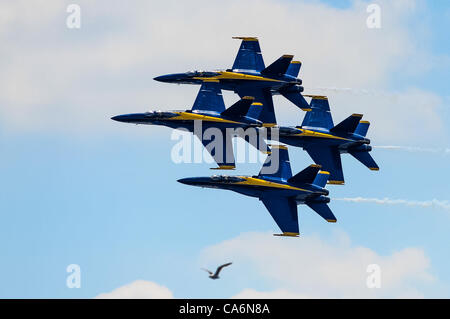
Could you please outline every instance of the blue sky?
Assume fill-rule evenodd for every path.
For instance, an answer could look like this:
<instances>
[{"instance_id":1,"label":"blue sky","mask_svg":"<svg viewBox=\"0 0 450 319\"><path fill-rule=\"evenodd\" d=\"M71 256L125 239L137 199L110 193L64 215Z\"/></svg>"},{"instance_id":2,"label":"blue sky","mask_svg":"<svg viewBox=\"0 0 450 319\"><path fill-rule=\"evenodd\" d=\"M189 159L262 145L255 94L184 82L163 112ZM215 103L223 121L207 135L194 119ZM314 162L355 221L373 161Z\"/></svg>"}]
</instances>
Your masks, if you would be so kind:
<instances>
[{"instance_id":1,"label":"blue sky","mask_svg":"<svg viewBox=\"0 0 450 319\"><path fill-rule=\"evenodd\" d=\"M450 200L448 183L450 154L440 149L449 149L449 56L448 37L450 6L445 2L400 1L397 9L382 1L383 35L364 34L365 2L308 1L304 4L263 2L262 13L274 6L274 20L294 24L303 22L282 20L290 15L307 20L309 14L323 15L323 22L298 33L273 31L260 20L249 26L245 21L226 30L227 20L214 21L211 30L218 35L206 42L191 32L197 29L197 17L217 11L235 12L236 3L210 5L184 21L187 30L171 30L169 25L160 25L151 18L183 17L182 8L168 14L169 4L137 2L124 8L120 2L90 4L81 0L82 26L80 30L65 29L65 2L45 2L46 9L19 1L15 4L2 4L6 17L0 37L9 48L2 53L5 72L0 79L0 142L2 153L0 160L0 210L2 218L0 225L0 298L91 298L139 280L149 281L168 288L176 298L229 298L247 290L262 292L285 290L293 294L340 297L349 295L352 285L336 288L332 283L320 282L321 292L300 285L293 287L261 266L261 258L245 256L245 248L228 250L228 243L235 239L251 242L261 237L293 254L291 268L302 272L302 260L314 256L301 241L342 251L329 267L344 265L362 250L386 261L385 268L401 259L400 266L417 270L406 274L396 269L399 280L375 293L374 297L422 296L448 298L450 294L449 211L444 208L333 201L331 206L338 219L338 224L328 224L305 207L299 205L300 225L299 251L292 242L270 236L278 229L260 202L230 192L189 187L176 182L178 178L211 175L210 164L174 164L170 158L172 145L170 129L129 125L110 121L112 115L156 109L190 108L199 87L162 84L151 80L157 75L196 68L229 67L239 45L229 38L240 32L258 34L267 64L282 54L279 44L285 42L304 63L303 82L315 93L328 94L336 123L359 109L373 123L368 135L375 144L437 149L436 152L375 149L373 155L382 170L373 173L350 157L344 156L345 187L329 186L331 198L385 198L415 201ZM275 101L280 123L297 124L303 117L302 112L277 97ZM323 25L336 23L337 30L354 15L362 19L361 34L338 35ZM199 268L212 267L229 260L235 261L219 281L210 281ZM66 288L66 266L73 263L81 266L81 289ZM336 39L346 39L345 46L379 51L349 62ZM294 174L312 162L303 151L291 148L290 155ZM260 164L243 164L233 173L251 175L259 172ZM225 93L227 106L237 98L230 93ZM414 249L418 256L408 260L408 249ZM329 86L353 90L330 91ZM155 14L146 19L141 11ZM327 43L314 42L319 36ZM251 0L241 6L252 6ZM337 267L336 276L342 275Z\"/></svg>"}]
</instances>

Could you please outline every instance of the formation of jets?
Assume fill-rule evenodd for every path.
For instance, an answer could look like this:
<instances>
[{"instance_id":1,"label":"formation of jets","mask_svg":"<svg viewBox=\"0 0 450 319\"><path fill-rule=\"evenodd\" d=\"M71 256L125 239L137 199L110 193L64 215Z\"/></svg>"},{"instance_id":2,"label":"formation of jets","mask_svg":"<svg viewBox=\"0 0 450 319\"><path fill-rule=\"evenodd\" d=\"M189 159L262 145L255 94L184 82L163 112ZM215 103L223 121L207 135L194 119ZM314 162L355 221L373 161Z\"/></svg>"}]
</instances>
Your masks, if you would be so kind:
<instances>
[{"instance_id":1,"label":"formation of jets","mask_svg":"<svg viewBox=\"0 0 450 319\"><path fill-rule=\"evenodd\" d=\"M268 156L258 176L222 176L183 178L177 181L188 185L229 190L248 196L255 197L262 201L282 232L279 236L297 237L299 232L297 204L306 204L328 222L338 221L327 204L330 202L329 191L325 189L326 184L344 184L344 177L340 153L349 153L372 171L380 169L369 153L372 149L366 137L370 123L362 120L362 114L353 114L339 124L334 125L327 96L303 95L302 81L298 76L301 66L300 61L293 61L293 55L283 55L269 66L265 67L258 39L254 37L235 37L242 40L237 56L231 69L216 71L195 71L159 76L154 80L169 83L202 85L191 109L183 111L158 111L120 115L111 118L119 122L167 126L171 128L188 130L198 137L218 165L217 169L234 169L236 165L232 144L232 137L239 136ZM272 95L281 94L306 113L301 125L293 127L277 125ZM315 163L293 176L287 148L284 144L304 148ZM210 138L204 134L210 127L219 130L224 138L220 144L209 148ZM226 109L221 90L231 90L239 95L240 100ZM280 143L278 145L266 144L267 141ZM311 98L310 104L306 101L305 96Z\"/></svg>"}]
</instances>

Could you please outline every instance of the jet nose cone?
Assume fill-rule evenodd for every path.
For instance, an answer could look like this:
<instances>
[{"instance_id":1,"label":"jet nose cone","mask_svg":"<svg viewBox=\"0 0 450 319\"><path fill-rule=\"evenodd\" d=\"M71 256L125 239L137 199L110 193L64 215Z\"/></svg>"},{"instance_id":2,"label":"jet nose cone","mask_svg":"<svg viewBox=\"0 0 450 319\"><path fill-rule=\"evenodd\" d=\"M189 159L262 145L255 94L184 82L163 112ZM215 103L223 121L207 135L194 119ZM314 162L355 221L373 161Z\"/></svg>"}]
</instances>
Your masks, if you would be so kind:
<instances>
[{"instance_id":1,"label":"jet nose cone","mask_svg":"<svg viewBox=\"0 0 450 319\"><path fill-rule=\"evenodd\" d=\"M161 76L158 76L153 79L160 82L167 82L167 76L165 75Z\"/></svg>"},{"instance_id":2,"label":"jet nose cone","mask_svg":"<svg viewBox=\"0 0 450 319\"><path fill-rule=\"evenodd\" d=\"M126 117L125 115L119 115L111 117L112 120L120 122L127 122Z\"/></svg>"},{"instance_id":3,"label":"jet nose cone","mask_svg":"<svg viewBox=\"0 0 450 319\"><path fill-rule=\"evenodd\" d=\"M167 74L169 75L165 75L159 76L154 78L154 80L161 82L168 83L179 81L181 78L182 80L182 74Z\"/></svg>"},{"instance_id":4,"label":"jet nose cone","mask_svg":"<svg viewBox=\"0 0 450 319\"><path fill-rule=\"evenodd\" d=\"M187 185L194 185L196 184L195 181L197 179L193 178L183 178L178 180L176 180L180 183Z\"/></svg>"},{"instance_id":5,"label":"jet nose cone","mask_svg":"<svg viewBox=\"0 0 450 319\"><path fill-rule=\"evenodd\" d=\"M129 123L134 123L138 124L146 120L146 118L145 113L137 113L133 114L128 114L118 115L111 118L112 120L120 122Z\"/></svg>"}]
</instances>

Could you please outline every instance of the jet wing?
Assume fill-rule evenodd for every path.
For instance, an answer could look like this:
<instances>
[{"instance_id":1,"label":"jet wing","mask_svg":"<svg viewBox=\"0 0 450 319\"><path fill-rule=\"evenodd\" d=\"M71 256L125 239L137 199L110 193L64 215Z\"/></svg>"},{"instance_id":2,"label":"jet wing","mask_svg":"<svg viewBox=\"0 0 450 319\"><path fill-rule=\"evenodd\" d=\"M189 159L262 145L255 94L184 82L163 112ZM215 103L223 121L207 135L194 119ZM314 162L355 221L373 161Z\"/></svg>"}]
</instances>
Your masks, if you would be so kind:
<instances>
[{"instance_id":1,"label":"jet wing","mask_svg":"<svg viewBox=\"0 0 450 319\"><path fill-rule=\"evenodd\" d=\"M250 96L255 98L254 103L258 102L263 104L261 112L260 112L258 120L267 125L276 125L276 120L273 101L272 94L269 89L254 88L254 87L249 86L247 87L239 87L234 91L239 95L241 99L246 96Z\"/></svg>"},{"instance_id":2,"label":"jet wing","mask_svg":"<svg viewBox=\"0 0 450 319\"><path fill-rule=\"evenodd\" d=\"M219 167L215 169L235 169L235 162L231 136L226 136L226 130L221 130L221 136L216 136L212 135L210 139L208 134L204 135L207 128L203 127L202 130L202 136L199 136L195 131L194 133L199 139L203 145L208 151L218 165Z\"/></svg>"},{"instance_id":3,"label":"jet wing","mask_svg":"<svg viewBox=\"0 0 450 319\"><path fill-rule=\"evenodd\" d=\"M323 171L327 171L331 174L327 183L334 184L344 184L344 178L343 173L340 153L337 148L328 147L324 146L325 147L309 147L305 149L316 164L321 165Z\"/></svg>"},{"instance_id":4,"label":"jet wing","mask_svg":"<svg viewBox=\"0 0 450 319\"><path fill-rule=\"evenodd\" d=\"M205 80L202 84L198 93L196 99L192 108L192 111L210 112L219 114L225 111L225 106L219 82L217 81L211 81Z\"/></svg>"},{"instance_id":5,"label":"jet wing","mask_svg":"<svg viewBox=\"0 0 450 319\"><path fill-rule=\"evenodd\" d=\"M283 197L262 197L261 200L283 233L282 235L287 236L299 236L299 231L298 218L297 205L294 199Z\"/></svg>"},{"instance_id":6,"label":"jet wing","mask_svg":"<svg viewBox=\"0 0 450 319\"><path fill-rule=\"evenodd\" d=\"M265 67L258 39L255 37L233 37L233 39L241 39L242 41L239 50L232 67L233 70L254 70L259 72L263 70Z\"/></svg>"}]
</instances>

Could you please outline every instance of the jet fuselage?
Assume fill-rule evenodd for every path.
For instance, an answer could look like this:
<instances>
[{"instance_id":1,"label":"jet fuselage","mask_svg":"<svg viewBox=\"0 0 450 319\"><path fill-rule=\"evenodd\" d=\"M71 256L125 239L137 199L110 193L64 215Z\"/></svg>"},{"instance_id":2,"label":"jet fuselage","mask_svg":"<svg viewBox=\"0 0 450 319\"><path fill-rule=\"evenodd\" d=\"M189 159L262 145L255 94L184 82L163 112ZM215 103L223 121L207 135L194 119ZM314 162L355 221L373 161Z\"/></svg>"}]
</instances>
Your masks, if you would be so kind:
<instances>
[{"instance_id":1,"label":"jet fuselage","mask_svg":"<svg viewBox=\"0 0 450 319\"><path fill-rule=\"evenodd\" d=\"M215 188L229 190L248 196L260 198L270 196L279 197L294 198L298 205L307 202L320 202L327 203L331 201L327 196L330 192L323 188L313 184L293 185L278 179L263 178L256 176L230 176L218 175L210 177L202 177L186 178L178 180L181 183L188 185L209 188Z\"/></svg>"},{"instance_id":2,"label":"jet fuselage","mask_svg":"<svg viewBox=\"0 0 450 319\"><path fill-rule=\"evenodd\" d=\"M225 117L215 113L184 111L171 111L167 112L159 111L154 112L138 113L119 115L111 118L114 120L127 123L151 125L157 125L166 126L175 129L186 129L193 133L195 121L201 121L203 129L211 127L220 129L233 128L231 129L240 128L257 127L263 125L260 121L244 116L238 120Z\"/></svg>"},{"instance_id":3,"label":"jet fuselage","mask_svg":"<svg viewBox=\"0 0 450 319\"><path fill-rule=\"evenodd\" d=\"M167 83L186 84L201 84L206 80L215 80L219 81L221 89L228 90L236 92L243 89L247 88L252 90L257 89L270 89L273 94L279 94L279 90L286 90L287 92L298 93L303 92L302 82L301 79L285 74L277 76L270 76L264 75L259 72L251 70L229 70L223 71L192 71L184 73L169 74L156 77L154 80Z\"/></svg>"},{"instance_id":4,"label":"jet fuselage","mask_svg":"<svg viewBox=\"0 0 450 319\"><path fill-rule=\"evenodd\" d=\"M325 129L309 128L299 126L297 127L279 127L279 141L289 145L306 148L321 145L331 147L337 147L342 154L349 150L364 151L371 151L370 140L360 135L353 133L335 133Z\"/></svg>"}]
</instances>

